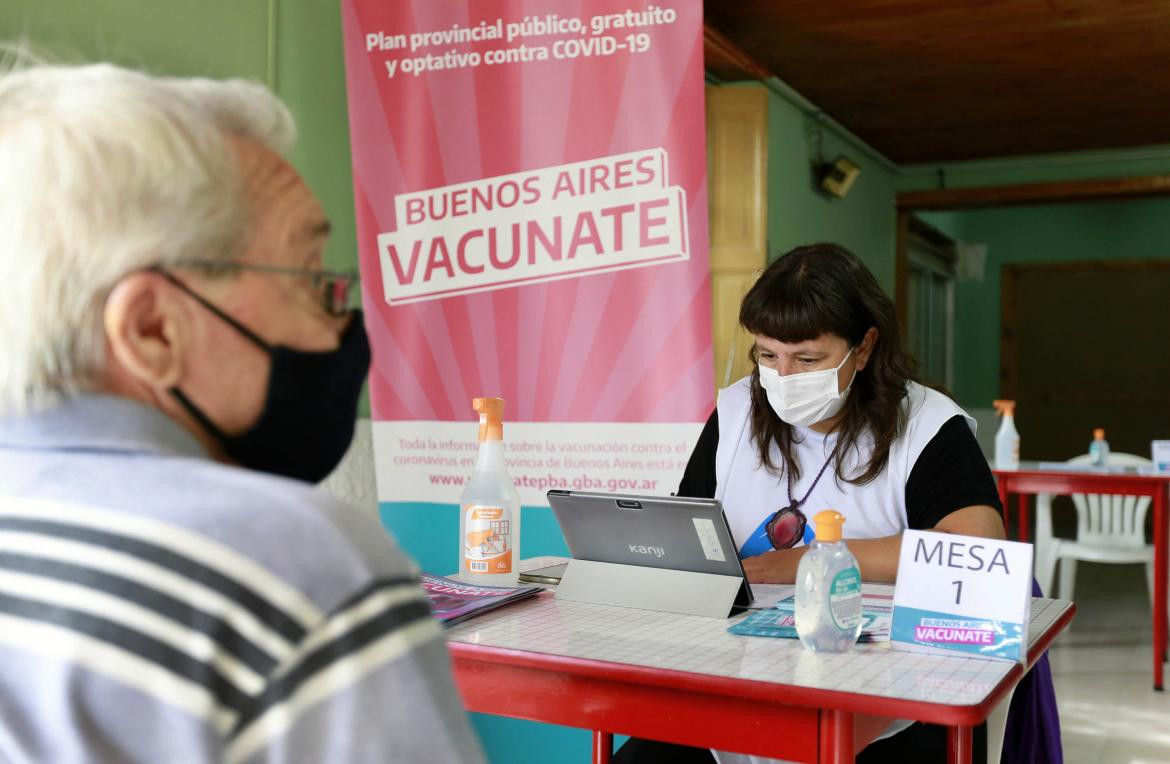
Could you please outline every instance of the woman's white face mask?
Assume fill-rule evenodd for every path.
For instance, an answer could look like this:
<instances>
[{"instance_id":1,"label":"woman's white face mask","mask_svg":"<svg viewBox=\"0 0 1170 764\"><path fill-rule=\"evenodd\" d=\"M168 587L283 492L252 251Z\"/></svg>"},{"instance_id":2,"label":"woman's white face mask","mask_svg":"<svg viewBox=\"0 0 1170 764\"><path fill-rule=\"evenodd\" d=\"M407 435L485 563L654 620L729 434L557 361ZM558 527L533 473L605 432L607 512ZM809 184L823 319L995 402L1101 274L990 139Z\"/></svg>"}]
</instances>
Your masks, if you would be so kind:
<instances>
[{"instance_id":1,"label":"woman's white face mask","mask_svg":"<svg viewBox=\"0 0 1170 764\"><path fill-rule=\"evenodd\" d=\"M784 375L780 375L776 370L760 364L759 369L760 382L767 394L769 403L782 421L794 426L807 427L835 416L841 411L856 375L856 369L845 390L838 391L838 373L853 352L852 347L836 368Z\"/></svg>"}]
</instances>

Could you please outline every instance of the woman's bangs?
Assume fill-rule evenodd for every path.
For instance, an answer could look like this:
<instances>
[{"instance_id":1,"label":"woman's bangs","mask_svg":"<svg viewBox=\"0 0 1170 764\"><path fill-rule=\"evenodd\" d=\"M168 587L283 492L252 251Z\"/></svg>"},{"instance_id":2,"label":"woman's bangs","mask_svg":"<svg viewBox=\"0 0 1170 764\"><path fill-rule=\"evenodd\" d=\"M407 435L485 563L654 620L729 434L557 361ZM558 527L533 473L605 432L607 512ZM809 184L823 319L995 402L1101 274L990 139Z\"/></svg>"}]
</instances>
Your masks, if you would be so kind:
<instances>
[{"instance_id":1,"label":"woman's bangs","mask_svg":"<svg viewBox=\"0 0 1170 764\"><path fill-rule=\"evenodd\" d=\"M741 323L748 332L768 337L786 343L795 343L813 340L827 333L845 336L849 316L834 312L822 298L806 288L775 290L765 299L745 299L741 313Z\"/></svg>"}]
</instances>

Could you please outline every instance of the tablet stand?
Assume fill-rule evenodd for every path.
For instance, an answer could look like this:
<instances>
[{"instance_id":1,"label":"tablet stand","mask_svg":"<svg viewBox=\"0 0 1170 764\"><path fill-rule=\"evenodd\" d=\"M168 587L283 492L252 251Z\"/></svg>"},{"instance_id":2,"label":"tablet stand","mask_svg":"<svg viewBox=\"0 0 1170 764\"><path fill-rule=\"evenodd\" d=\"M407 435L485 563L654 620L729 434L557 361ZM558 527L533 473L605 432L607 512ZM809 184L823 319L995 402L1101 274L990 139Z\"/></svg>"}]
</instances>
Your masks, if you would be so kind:
<instances>
[{"instance_id":1,"label":"tablet stand","mask_svg":"<svg viewBox=\"0 0 1170 764\"><path fill-rule=\"evenodd\" d=\"M743 577L573 559L568 563L560 583L556 588L556 598L566 600L720 618L727 618L749 604L748 591Z\"/></svg>"}]
</instances>

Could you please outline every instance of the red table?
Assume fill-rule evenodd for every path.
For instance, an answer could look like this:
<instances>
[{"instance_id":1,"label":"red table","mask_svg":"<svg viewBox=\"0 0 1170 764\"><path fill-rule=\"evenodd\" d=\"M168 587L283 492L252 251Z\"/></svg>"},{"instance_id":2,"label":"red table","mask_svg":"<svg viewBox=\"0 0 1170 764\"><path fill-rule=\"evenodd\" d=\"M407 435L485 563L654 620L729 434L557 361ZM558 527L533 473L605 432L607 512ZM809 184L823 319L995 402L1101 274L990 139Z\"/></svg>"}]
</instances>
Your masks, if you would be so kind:
<instances>
[{"instance_id":1,"label":"red table","mask_svg":"<svg viewBox=\"0 0 1170 764\"><path fill-rule=\"evenodd\" d=\"M1036 465L1023 462L1018 470L993 470L1004 511L1005 532L1009 524L1009 495L1016 494L1019 514L1019 540L1028 541L1028 496L1040 493L1061 495L1078 494L1103 494L1152 498L1153 520L1153 544L1155 549L1153 615L1154 690L1163 691L1163 665L1166 658L1167 640L1167 493L1170 486L1170 473L1148 474L1041 469Z\"/></svg>"},{"instance_id":2,"label":"red table","mask_svg":"<svg viewBox=\"0 0 1170 764\"><path fill-rule=\"evenodd\" d=\"M827 658L806 652L796 640L735 637L726 633L727 621L555 600L551 592L455 626L448 634L456 681L468 710L594 730L594 763L609 762L614 733L807 762L854 762L854 715L861 713L917 720L949 726L950 762L971 763L971 734L1025 673L1021 664L893 651L888 643L860 645L851 654ZM1068 602L1034 599L1029 638L1029 668L1071 620L1076 607Z\"/></svg>"}]
</instances>

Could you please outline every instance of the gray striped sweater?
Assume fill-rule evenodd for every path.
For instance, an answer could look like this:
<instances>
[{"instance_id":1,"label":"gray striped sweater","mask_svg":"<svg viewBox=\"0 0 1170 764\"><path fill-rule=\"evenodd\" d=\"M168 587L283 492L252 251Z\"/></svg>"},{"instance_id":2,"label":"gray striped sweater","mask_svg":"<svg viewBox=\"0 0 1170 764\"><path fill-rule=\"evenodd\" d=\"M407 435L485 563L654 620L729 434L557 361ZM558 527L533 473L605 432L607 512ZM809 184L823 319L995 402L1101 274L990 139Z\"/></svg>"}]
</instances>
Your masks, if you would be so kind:
<instances>
[{"instance_id":1,"label":"gray striped sweater","mask_svg":"<svg viewBox=\"0 0 1170 764\"><path fill-rule=\"evenodd\" d=\"M442 631L430 614L411 563L373 519L304 483L214 463L190 435L156 410L121 398L83 395L42 413L0 420L0 762L475 762L483 759L452 682Z\"/></svg>"}]
</instances>

